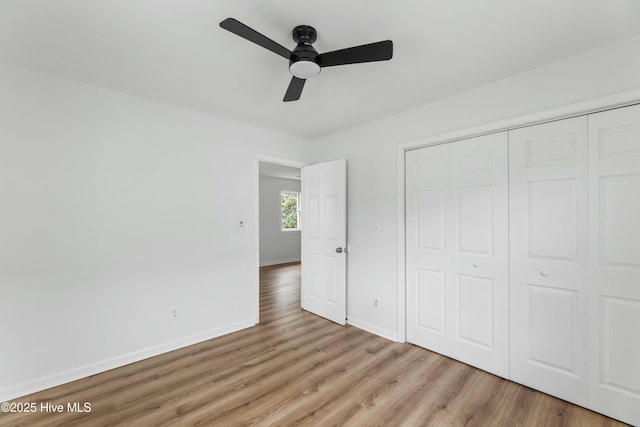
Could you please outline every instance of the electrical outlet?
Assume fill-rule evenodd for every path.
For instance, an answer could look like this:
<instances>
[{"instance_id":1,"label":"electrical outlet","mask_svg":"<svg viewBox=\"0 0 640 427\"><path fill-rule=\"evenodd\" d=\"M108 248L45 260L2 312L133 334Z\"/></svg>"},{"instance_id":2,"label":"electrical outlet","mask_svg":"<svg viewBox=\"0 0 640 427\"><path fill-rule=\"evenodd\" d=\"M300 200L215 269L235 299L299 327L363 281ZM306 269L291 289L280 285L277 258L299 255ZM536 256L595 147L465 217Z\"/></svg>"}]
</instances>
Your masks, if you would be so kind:
<instances>
[{"instance_id":1,"label":"electrical outlet","mask_svg":"<svg viewBox=\"0 0 640 427\"><path fill-rule=\"evenodd\" d=\"M178 307L172 307L171 310L171 318L173 319L177 319L179 316L179 312Z\"/></svg>"},{"instance_id":2,"label":"electrical outlet","mask_svg":"<svg viewBox=\"0 0 640 427\"><path fill-rule=\"evenodd\" d=\"M375 306L376 308L379 306L379 302L378 298L374 298L373 301L374 308Z\"/></svg>"}]
</instances>

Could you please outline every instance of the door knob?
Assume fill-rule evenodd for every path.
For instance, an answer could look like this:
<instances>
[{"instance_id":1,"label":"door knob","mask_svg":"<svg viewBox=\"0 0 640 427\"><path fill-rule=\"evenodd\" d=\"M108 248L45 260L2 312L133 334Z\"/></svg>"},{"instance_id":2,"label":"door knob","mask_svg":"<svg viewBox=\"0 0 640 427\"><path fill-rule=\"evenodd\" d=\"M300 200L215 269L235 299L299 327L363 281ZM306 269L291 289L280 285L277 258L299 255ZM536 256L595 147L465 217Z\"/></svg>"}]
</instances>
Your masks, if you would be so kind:
<instances>
[{"instance_id":1,"label":"door knob","mask_svg":"<svg viewBox=\"0 0 640 427\"><path fill-rule=\"evenodd\" d=\"M479 268L480 266L480 264L476 262L477 263L473 263L473 267L475 268Z\"/></svg>"},{"instance_id":2,"label":"door knob","mask_svg":"<svg viewBox=\"0 0 640 427\"><path fill-rule=\"evenodd\" d=\"M336 247L336 253L343 253L343 249L342 247L338 247L337 249Z\"/></svg>"},{"instance_id":3,"label":"door knob","mask_svg":"<svg viewBox=\"0 0 640 427\"><path fill-rule=\"evenodd\" d=\"M544 277L546 277L550 275L550 272L548 270L544 270L544 269L540 271L540 275Z\"/></svg>"}]
</instances>

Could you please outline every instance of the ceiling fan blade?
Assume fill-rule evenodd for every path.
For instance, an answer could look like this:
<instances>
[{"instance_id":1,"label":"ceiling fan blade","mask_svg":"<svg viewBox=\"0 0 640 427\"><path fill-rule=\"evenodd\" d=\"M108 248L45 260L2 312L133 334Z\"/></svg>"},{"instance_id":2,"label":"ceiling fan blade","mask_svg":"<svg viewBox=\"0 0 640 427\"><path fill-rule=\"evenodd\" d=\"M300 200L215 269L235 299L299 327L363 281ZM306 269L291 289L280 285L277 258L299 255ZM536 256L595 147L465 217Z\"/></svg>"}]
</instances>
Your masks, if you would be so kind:
<instances>
[{"instance_id":1,"label":"ceiling fan blade","mask_svg":"<svg viewBox=\"0 0 640 427\"><path fill-rule=\"evenodd\" d=\"M233 18L228 18L219 23L220 27L229 31L258 45L271 51L287 59L290 59L292 52L274 41Z\"/></svg>"},{"instance_id":2,"label":"ceiling fan blade","mask_svg":"<svg viewBox=\"0 0 640 427\"><path fill-rule=\"evenodd\" d=\"M299 100L306 80L298 78L293 76L283 99L284 102L294 101Z\"/></svg>"},{"instance_id":3,"label":"ceiling fan blade","mask_svg":"<svg viewBox=\"0 0 640 427\"><path fill-rule=\"evenodd\" d=\"M318 62L321 67L325 67L350 64L390 60L393 55L393 44L391 40L387 40L339 50L323 53L318 56Z\"/></svg>"}]
</instances>

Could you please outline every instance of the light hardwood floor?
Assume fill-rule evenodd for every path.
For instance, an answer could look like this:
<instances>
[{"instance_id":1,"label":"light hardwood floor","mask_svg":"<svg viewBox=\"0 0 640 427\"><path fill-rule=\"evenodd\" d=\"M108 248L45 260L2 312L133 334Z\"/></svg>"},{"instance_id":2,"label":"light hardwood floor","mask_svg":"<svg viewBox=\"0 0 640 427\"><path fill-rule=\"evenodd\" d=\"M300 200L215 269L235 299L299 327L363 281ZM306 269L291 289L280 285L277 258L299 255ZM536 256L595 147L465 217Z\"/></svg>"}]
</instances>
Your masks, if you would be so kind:
<instances>
[{"instance_id":1,"label":"light hardwood floor","mask_svg":"<svg viewBox=\"0 0 640 427\"><path fill-rule=\"evenodd\" d=\"M92 410L86 414L68 413L0 414L0 425L157 426L171 425L268 426L308 425L313 426L563 426L620 426L624 424L413 345L395 343L349 326L343 327L301 310L299 306L300 267L298 263L261 268L261 323L254 327L18 399L15 402L90 402Z\"/></svg>"}]
</instances>

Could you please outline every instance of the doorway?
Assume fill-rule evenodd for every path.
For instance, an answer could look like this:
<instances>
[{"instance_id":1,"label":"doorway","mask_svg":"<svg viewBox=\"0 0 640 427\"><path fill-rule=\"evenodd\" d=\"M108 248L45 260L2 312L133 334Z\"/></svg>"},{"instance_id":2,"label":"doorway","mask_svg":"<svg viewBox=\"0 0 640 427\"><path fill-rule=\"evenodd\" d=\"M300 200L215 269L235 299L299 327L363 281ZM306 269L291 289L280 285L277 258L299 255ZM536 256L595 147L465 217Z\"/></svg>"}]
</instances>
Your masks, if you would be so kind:
<instances>
[{"instance_id":1,"label":"doorway","mask_svg":"<svg viewBox=\"0 0 640 427\"><path fill-rule=\"evenodd\" d=\"M258 232L255 237L257 266L261 265L260 259L265 250L264 234L260 230L269 220L271 227L275 226L279 234L278 240L282 240L283 233L296 231L295 245L300 247L301 287L301 308L342 325L346 324L346 259L348 249L346 227L346 158L306 166L299 162L257 157L256 162L256 221L258 225ZM260 212L260 169L266 175L265 169L270 168L272 164L302 169L300 188L295 205L302 204L303 225L298 230L287 230L282 219L285 213L281 211L274 214L275 219L266 219ZM259 323L259 281L256 273L256 303L255 308L256 318ZM283 200L292 193L280 192L276 186L275 200ZM271 262L274 266L279 262L293 262L293 258L281 258Z\"/></svg>"},{"instance_id":2,"label":"doorway","mask_svg":"<svg viewBox=\"0 0 640 427\"><path fill-rule=\"evenodd\" d=\"M258 269L281 264L301 262L301 235L299 217L299 213L301 197L302 169L306 164L298 161L261 156L258 156L256 162L256 218L258 226L256 232L257 259L256 264ZM258 317L260 312L260 304L258 297L257 312ZM259 290L259 282L255 287Z\"/></svg>"},{"instance_id":3,"label":"doorway","mask_svg":"<svg viewBox=\"0 0 640 427\"><path fill-rule=\"evenodd\" d=\"M295 167L260 161L259 167L259 267L295 262L299 262L301 258L300 210L301 194L301 171L300 167Z\"/></svg>"}]
</instances>

